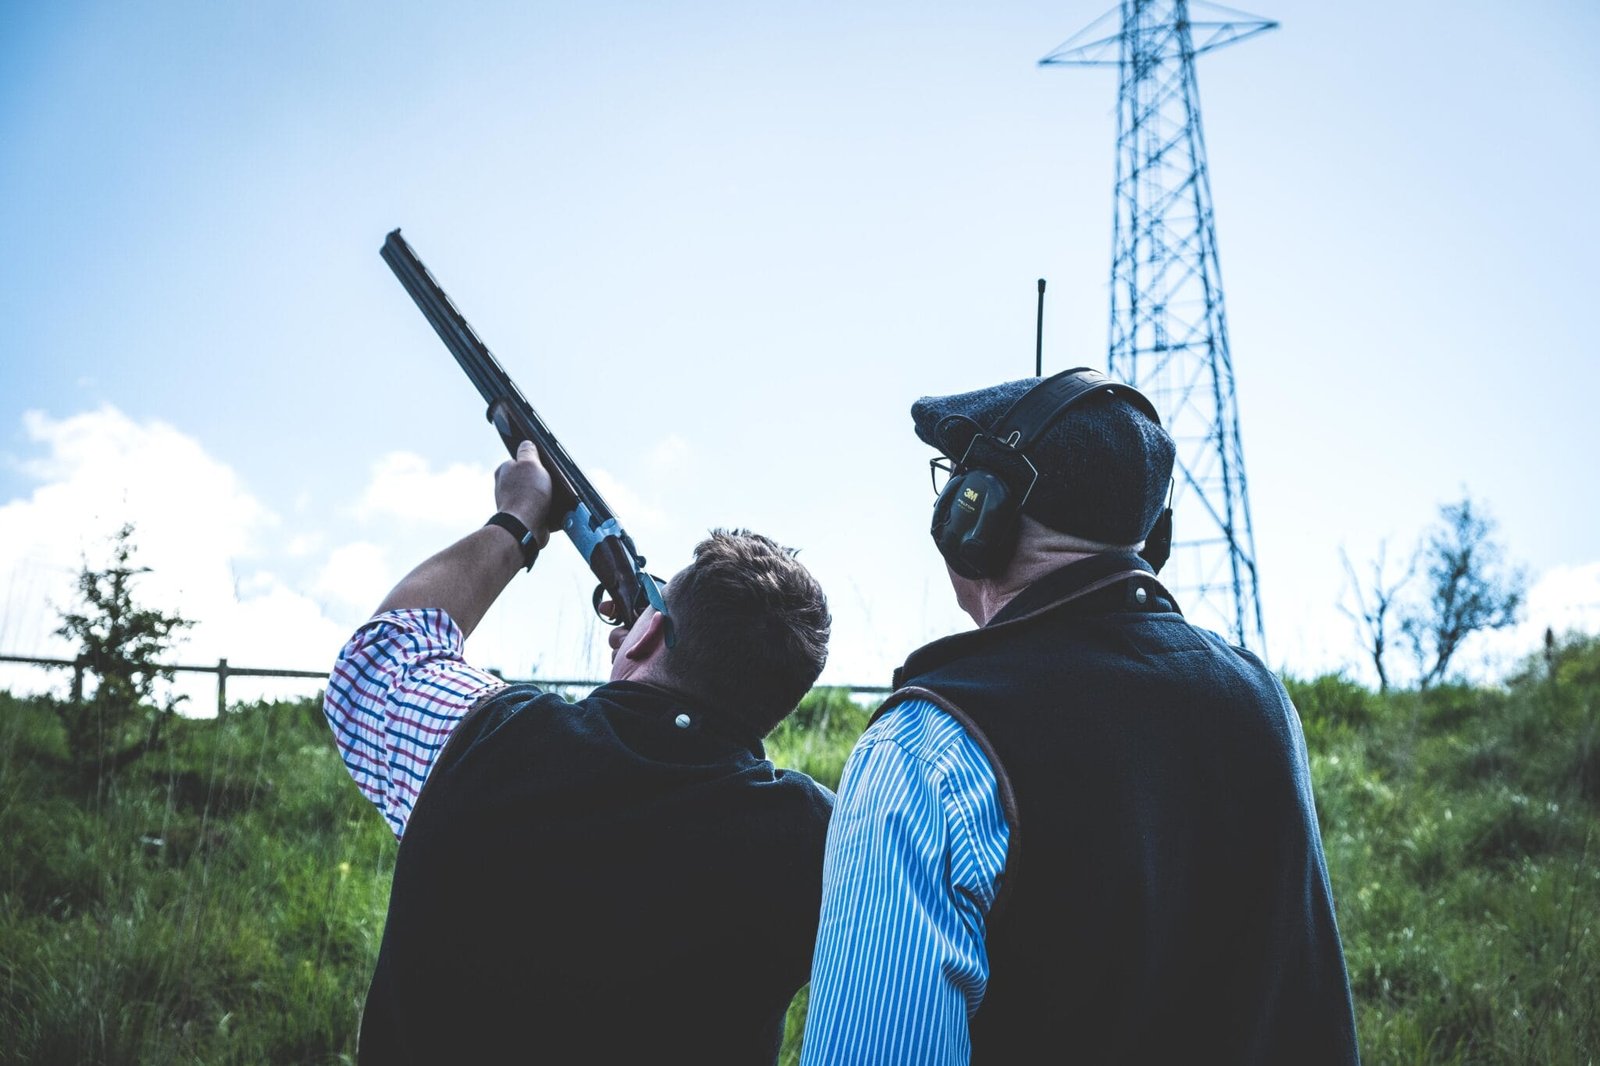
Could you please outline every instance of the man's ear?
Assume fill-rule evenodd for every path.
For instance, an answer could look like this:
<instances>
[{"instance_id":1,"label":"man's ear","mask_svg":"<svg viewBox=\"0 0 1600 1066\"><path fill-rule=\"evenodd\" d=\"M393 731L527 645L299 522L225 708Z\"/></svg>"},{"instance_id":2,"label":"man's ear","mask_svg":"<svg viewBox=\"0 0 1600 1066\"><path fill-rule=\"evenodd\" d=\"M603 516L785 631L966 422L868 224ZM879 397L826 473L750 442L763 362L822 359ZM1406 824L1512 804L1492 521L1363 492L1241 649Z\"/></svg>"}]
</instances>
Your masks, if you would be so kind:
<instances>
[{"instance_id":1,"label":"man's ear","mask_svg":"<svg viewBox=\"0 0 1600 1066\"><path fill-rule=\"evenodd\" d=\"M622 652L626 658L638 661L646 660L664 649L667 629L667 617L652 609L643 621L636 625L642 625L638 638Z\"/></svg>"}]
</instances>

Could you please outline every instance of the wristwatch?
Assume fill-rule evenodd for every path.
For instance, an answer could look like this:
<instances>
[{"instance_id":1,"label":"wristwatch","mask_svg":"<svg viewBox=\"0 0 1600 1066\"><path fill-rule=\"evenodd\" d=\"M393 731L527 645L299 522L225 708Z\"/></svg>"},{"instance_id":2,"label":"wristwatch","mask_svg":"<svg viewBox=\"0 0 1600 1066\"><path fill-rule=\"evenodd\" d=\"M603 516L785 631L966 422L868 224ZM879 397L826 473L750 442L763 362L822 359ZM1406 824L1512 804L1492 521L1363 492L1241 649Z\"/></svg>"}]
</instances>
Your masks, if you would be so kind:
<instances>
[{"instance_id":1,"label":"wristwatch","mask_svg":"<svg viewBox=\"0 0 1600 1066\"><path fill-rule=\"evenodd\" d=\"M510 533L517 541L521 551L526 570L530 570L540 551L534 532L528 529L520 519L510 513L502 511L493 515L485 524L499 527Z\"/></svg>"}]
</instances>

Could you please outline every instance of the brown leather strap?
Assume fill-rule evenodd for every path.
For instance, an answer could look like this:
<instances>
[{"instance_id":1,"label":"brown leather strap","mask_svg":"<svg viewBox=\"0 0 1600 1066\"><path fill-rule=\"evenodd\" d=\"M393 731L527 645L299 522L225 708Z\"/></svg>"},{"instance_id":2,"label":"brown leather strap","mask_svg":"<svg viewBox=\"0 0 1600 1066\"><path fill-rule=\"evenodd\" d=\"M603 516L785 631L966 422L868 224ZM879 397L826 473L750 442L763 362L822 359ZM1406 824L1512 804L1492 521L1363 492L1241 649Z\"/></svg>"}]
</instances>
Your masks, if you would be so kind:
<instances>
[{"instance_id":1,"label":"brown leather strap","mask_svg":"<svg viewBox=\"0 0 1600 1066\"><path fill-rule=\"evenodd\" d=\"M1131 569L1112 574L1089 584L1064 597L1060 598L1016 618L1009 618L992 628L998 628L1034 617L1043 612L1054 609L1127 579L1138 577L1154 579L1148 571L1140 569Z\"/></svg>"},{"instance_id":2,"label":"brown leather strap","mask_svg":"<svg viewBox=\"0 0 1600 1066\"><path fill-rule=\"evenodd\" d=\"M913 685L900 688L891 694L869 719L869 726L890 709L911 699L923 699L937 706L961 725L985 755L995 775L998 794L1009 830L1005 864L1001 872L1002 882L987 917L991 921L1000 913L1019 877L1022 833L1020 812L1009 776L992 743L973 719L954 702L932 690ZM1017 618L1009 619L993 628L998 628L1031 618L1131 578L1154 578L1147 570L1130 569L1106 576Z\"/></svg>"}]
</instances>

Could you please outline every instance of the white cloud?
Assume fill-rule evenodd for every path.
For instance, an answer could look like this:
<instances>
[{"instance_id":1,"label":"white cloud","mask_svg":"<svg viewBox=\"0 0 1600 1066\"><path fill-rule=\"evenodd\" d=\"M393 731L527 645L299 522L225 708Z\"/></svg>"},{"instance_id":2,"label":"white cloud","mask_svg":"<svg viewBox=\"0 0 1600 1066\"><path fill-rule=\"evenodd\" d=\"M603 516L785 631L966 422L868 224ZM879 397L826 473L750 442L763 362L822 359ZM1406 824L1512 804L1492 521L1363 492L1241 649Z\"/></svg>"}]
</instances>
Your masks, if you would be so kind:
<instances>
[{"instance_id":1,"label":"white cloud","mask_svg":"<svg viewBox=\"0 0 1600 1066\"><path fill-rule=\"evenodd\" d=\"M458 463L435 472L423 457L411 452L398 451L386 454L374 464L371 481L355 507L361 518L393 518L455 528L475 515L485 517L493 511L493 469Z\"/></svg>"},{"instance_id":2,"label":"white cloud","mask_svg":"<svg viewBox=\"0 0 1600 1066\"><path fill-rule=\"evenodd\" d=\"M647 504L642 497L604 468L593 468L585 472L596 489L604 499L613 512L631 533L635 528L661 523L663 516L660 510Z\"/></svg>"},{"instance_id":3,"label":"white cloud","mask_svg":"<svg viewBox=\"0 0 1600 1066\"><path fill-rule=\"evenodd\" d=\"M312 587L320 595L328 597L350 607L370 612L394 585L397 578L384 547L366 542L356 542L333 549Z\"/></svg>"},{"instance_id":4,"label":"white cloud","mask_svg":"<svg viewBox=\"0 0 1600 1066\"><path fill-rule=\"evenodd\" d=\"M65 641L49 634L55 623L54 609L74 603L74 577L84 560L97 567L108 560L112 534L124 523L134 524L135 563L152 570L139 578L137 593L148 605L196 619L211 618L234 601L234 558L251 553L261 532L277 523L275 516L244 490L231 470L206 454L196 441L159 420L139 424L110 406L56 421L39 412L28 412L23 419L26 436L45 453L23 464L24 471L42 482L29 497L0 505L0 558L9 586L27 588L19 624L7 626L5 650L15 654L61 655L70 651ZM201 632L191 631L190 648L204 642Z\"/></svg>"},{"instance_id":5,"label":"white cloud","mask_svg":"<svg viewBox=\"0 0 1600 1066\"><path fill-rule=\"evenodd\" d=\"M406 570L482 521L492 507L492 470L460 464L437 470L414 454L396 452L377 463L354 517L386 520L381 537L342 543L318 525L330 516L314 512L285 519L252 495L228 466L207 453L199 442L163 421L137 421L110 406L62 419L29 412L23 427L37 451L17 467L40 483L28 494L0 505L0 652L67 659L75 649L54 635L58 609L75 603L74 578L85 558L95 567L108 560L110 536L126 521L135 524L136 564L151 568L134 589L139 603L196 621L166 661L208 667L226 657L232 667L321 670ZM475 637L469 655L524 675L536 660L557 676L595 676L605 671L606 646L588 608L589 577L575 556L558 550L541 567L532 587L526 579L512 588ZM318 680L280 681L233 678L228 683L229 700L315 691ZM0 688L66 691L66 673L0 665ZM216 700L216 680L208 674L180 674L177 686L192 713L209 714ZM656 514L604 470L594 471L595 482L628 519Z\"/></svg>"},{"instance_id":6,"label":"white cloud","mask_svg":"<svg viewBox=\"0 0 1600 1066\"><path fill-rule=\"evenodd\" d=\"M325 539L320 533L301 533L290 538L285 546L285 553L293 558L304 558L312 555L322 549Z\"/></svg>"},{"instance_id":7,"label":"white cloud","mask_svg":"<svg viewBox=\"0 0 1600 1066\"><path fill-rule=\"evenodd\" d=\"M1469 644L1462 658L1481 658L1485 665L1484 677L1501 677L1523 658L1543 648L1544 633L1548 629L1558 638L1571 634L1600 634L1600 561L1576 566L1557 566L1541 575L1529 588L1519 624L1481 636L1477 648Z\"/></svg>"},{"instance_id":8,"label":"white cloud","mask_svg":"<svg viewBox=\"0 0 1600 1066\"><path fill-rule=\"evenodd\" d=\"M277 518L244 490L232 470L206 454L197 441L158 419L140 425L110 405L57 421L36 410L23 415L24 432L32 442L47 449L46 455L23 462L22 471L43 483L29 500L12 501L0 509L0 522L13 531L3 544L10 549L18 536L50 557L74 565L85 551L93 554L125 520L137 523L145 564L154 567L188 558L229 558L252 550L257 532L276 524Z\"/></svg>"},{"instance_id":9,"label":"white cloud","mask_svg":"<svg viewBox=\"0 0 1600 1066\"><path fill-rule=\"evenodd\" d=\"M1541 631L1547 625L1558 635L1570 631L1593 633L1600 630L1600 561L1574 567L1560 566L1546 572L1530 590L1527 605L1528 625Z\"/></svg>"},{"instance_id":10,"label":"white cloud","mask_svg":"<svg viewBox=\"0 0 1600 1066\"><path fill-rule=\"evenodd\" d=\"M203 646L194 649L196 663L208 664L225 655L234 666L315 670L331 666L338 650L349 637L353 627L329 619L316 601L267 573L253 575L250 595L205 623Z\"/></svg>"},{"instance_id":11,"label":"white cloud","mask_svg":"<svg viewBox=\"0 0 1600 1066\"><path fill-rule=\"evenodd\" d=\"M676 433L671 433L654 444L646 456L647 464L658 473L676 470L682 467L691 456L692 449L686 440Z\"/></svg>"},{"instance_id":12,"label":"white cloud","mask_svg":"<svg viewBox=\"0 0 1600 1066\"><path fill-rule=\"evenodd\" d=\"M386 454L373 465L371 479L355 507L356 516L366 520L393 519L465 532L493 512L493 468L457 463L436 471L424 457L405 450ZM604 468L591 468L584 471L615 513L631 526L660 520L660 511L646 504L643 498ZM674 435L662 440L649 455L650 463L675 463L687 454L688 445Z\"/></svg>"},{"instance_id":13,"label":"white cloud","mask_svg":"<svg viewBox=\"0 0 1600 1066\"><path fill-rule=\"evenodd\" d=\"M259 567L241 575L240 561L259 557L274 537L281 520L246 489L231 469L207 453L198 441L159 419L139 423L114 408L106 407L61 419L30 411L22 419L26 435L42 452L21 465L24 472L41 482L30 495L0 505L0 587L5 590L5 613L0 623L0 652L68 658L74 649L51 631L58 625L57 610L75 603L75 575L85 560L97 567L109 560L110 538L123 523L134 524L135 564L150 568L134 586L138 602L195 621L169 659L182 664L212 665L225 656L233 666L316 669L329 664L352 627L347 620L331 620L315 600ZM178 687L202 714L215 704L215 680L205 675L181 674ZM65 686L60 675L8 672L0 683L20 689ZM229 697L242 697L285 686L241 681L230 683ZM290 539L309 552L320 535L306 532ZM315 681L289 686L299 692L315 688Z\"/></svg>"}]
</instances>

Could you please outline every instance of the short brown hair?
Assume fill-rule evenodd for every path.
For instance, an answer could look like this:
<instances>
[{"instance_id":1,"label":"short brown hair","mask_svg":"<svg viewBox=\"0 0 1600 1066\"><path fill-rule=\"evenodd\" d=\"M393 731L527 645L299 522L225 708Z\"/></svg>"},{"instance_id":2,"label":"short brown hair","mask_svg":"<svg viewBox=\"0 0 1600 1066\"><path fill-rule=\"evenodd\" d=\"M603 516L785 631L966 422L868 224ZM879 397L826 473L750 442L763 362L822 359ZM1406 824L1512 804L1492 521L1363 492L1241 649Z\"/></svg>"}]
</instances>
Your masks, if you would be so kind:
<instances>
[{"instance_id":1,"label":"short brown hair","mask_svg":"<svg viewBox=\"0 0 1600 1066\"><path fill-rule=\"evenodd\" d=\"M694 548L694 560L668 583L665 596L675 633L674 645L661 662L667 678L715 706L736 713L763 737L789 714L817 679L825 662L831 619L822 589L792 550L749 530L715 530Z\"/></svg>"}]
</instances>

